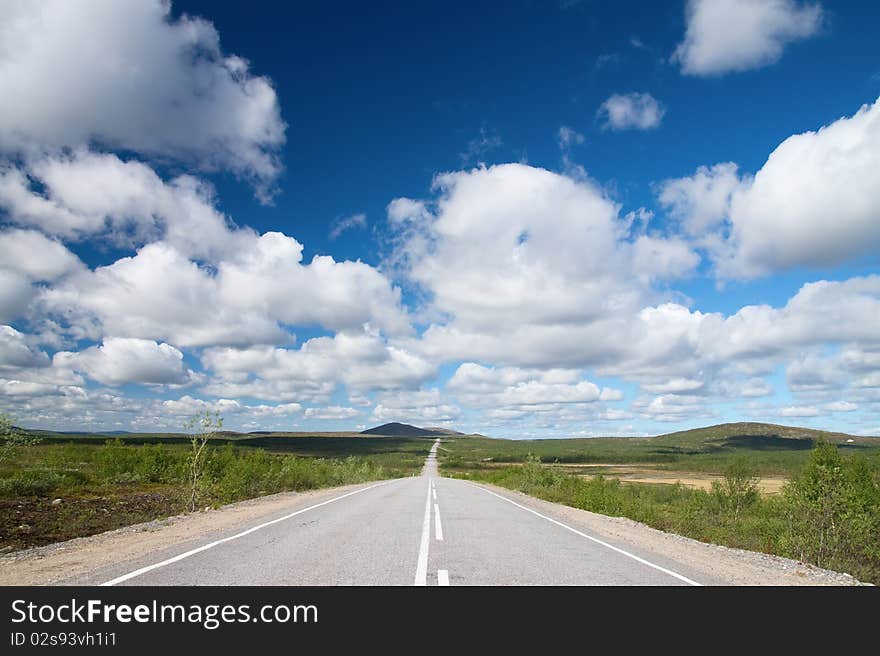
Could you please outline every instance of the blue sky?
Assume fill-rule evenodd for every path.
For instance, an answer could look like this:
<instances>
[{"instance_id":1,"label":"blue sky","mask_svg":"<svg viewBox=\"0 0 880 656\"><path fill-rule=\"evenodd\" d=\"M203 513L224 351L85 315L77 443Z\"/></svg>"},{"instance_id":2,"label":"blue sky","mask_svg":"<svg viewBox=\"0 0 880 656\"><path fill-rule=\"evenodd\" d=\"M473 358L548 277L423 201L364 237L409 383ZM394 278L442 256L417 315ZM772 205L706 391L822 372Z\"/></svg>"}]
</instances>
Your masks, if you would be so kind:
<instances>
[{"instance_id":1,"label":"blue sky","mask_svg":"<svg viewBox=\"0 0 880 656\"><path fill-rule=\"evenodd\" d=\"M0 407L26 425L66 429L176 429L192 412L218 408L233 429L337 430L396 420L516 437L655 433L723 421L756 420L880 434L880 103L880 65L874 29L880 9L857 1L544 2L350 5L249 3L138 1L124 11L108 2L84 0L72 7L11 5L0 33L0 95L17 99L0 114ZM78 33L92 33L92 47L76 49Z\"/></svg>"}]
</instances>

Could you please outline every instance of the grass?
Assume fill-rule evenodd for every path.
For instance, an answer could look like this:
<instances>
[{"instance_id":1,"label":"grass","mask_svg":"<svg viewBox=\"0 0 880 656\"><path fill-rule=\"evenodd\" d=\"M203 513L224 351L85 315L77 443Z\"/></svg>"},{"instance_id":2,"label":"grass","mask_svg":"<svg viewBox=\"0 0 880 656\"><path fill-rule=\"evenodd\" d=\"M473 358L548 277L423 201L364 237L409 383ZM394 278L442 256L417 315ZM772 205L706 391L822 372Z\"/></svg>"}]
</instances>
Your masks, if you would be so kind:
<instances>
[{"instance_id":1,"label":"grass","mask_svg":"<svg viewBox=\"0 0 880 656\"><path fill-rule=\"evenodd\" d=\"M805 464L814 445L820 441L835 443L843 452L871 454L880 451L880 439L767 424L741 423L722 425L647 438L590 438L523 440L509 440L480 437L451 438L445 441L443 465L448 471L495 468L499 464L523 463L531 453L546 463L573 464L607 463L626 464L651 464L657 469L711 473L721 473L733 459L744 455L759 475L776 476L791 476Z\"/></svg>"},{"instance_id":2,"label":"grass","mask_svg":"<svg viewBox=\"0 0 880 656\"><path fill-rule=\"evenodd\" d=\"M95 441L91 436L67 440L45 439L40 444L19 449L15 458L7 459L0 467L0 549L6 551L51 543L184 512L186 507L189 448L188 439L154 438L151 444L141 435ZM418 474L432 442L415 438L295 437L262 436L242 440L214 439L208 446L204 477L199 489L199 507L215 506L277 492L314 489Z\"/></svg>"},{"instance_id":3,"label":"grass","mask_svg":"<svg viewBox=\"0 0 880 656\"><path fill-rule=\"evenodd\" d=\"M850 436L836 437L834 444L824 441L825 435L799 434L784 437L769 429L762 440L754 427L746 430L715 428L655 438L514 441L467 438L445 440L440 455L441 472L447 475L495 484L551 501L611 516L624 516L664 530L706 542L785 556L851 574L864 581L880 584L880 440L871 437L849 442ZM598 474L586 479L546 463L653 463L654 468L719 474L721 478L707 491L681 485L630 483ZM758 495L757 477L780 473L789 478L780 495Z\"/></svg>"}]
</instances>

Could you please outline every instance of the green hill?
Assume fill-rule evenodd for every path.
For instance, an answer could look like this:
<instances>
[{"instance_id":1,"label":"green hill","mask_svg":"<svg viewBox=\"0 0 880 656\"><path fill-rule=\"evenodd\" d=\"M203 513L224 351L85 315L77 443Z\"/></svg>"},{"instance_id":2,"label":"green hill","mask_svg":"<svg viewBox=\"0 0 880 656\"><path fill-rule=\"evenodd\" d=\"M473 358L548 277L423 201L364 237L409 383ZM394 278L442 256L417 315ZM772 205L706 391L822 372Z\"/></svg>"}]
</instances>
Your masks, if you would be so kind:
<instances>
[{"instance_id":1,"label":"green hill","mask_svg":"<svg viewBox=\"0 0 880 656\"><path fill-rule=\"evenodd\" d=\"M728 447L739 447L755 449L786 449L811 448L818 439L840 445L851 444L873 446L880 446L880 440L876 437L857 436L844 433L764 423L746 422L737 422L670 433L651 438L652 443L688 448L697 448L701 450L711 450Z\"/></svg>"}]
</instances>

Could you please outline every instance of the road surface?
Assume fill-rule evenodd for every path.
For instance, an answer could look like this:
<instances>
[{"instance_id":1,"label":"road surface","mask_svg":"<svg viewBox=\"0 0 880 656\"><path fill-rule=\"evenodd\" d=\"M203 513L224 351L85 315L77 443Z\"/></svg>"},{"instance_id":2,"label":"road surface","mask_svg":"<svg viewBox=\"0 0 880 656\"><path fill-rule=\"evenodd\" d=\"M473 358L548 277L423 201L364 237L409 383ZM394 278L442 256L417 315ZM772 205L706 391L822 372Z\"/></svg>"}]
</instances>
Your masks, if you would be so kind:
<instances>
[{"instance_id":1,"label":"road surface","mask_svg":"<svg viewBox=\"0 0 880 656\"><path fill-rule=\"evenodd\" d=\"M368 484L285 513L241 530L205 536L196 546L174 547L135 560L101 567L66 583L116 585L616 585L697 585L718 583L678 562L671 562L656 554L638 553L594 536L494 490L465 481L439 477L436 464L436 441L420 476Z\"/></svg>"}]
</instances>

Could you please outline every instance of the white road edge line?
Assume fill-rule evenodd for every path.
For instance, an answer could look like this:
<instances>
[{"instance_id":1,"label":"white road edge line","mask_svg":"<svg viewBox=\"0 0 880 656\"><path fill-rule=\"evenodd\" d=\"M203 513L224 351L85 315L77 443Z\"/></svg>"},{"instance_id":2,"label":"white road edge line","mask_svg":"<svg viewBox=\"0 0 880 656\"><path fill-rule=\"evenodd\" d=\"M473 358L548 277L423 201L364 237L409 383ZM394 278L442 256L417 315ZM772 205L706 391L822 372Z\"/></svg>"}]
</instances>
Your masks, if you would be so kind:
<instances>
[{"instance_id":1,"label":"white road edge line","mask_svg":"<svg viewBox=\"0 0 880 656\"><path fill-rule=\"evenodd\" d=\"M592 541L652 568L667 574L690 585L702 587L702 584L695 581L673 571L650 562L631 553L571 527L563 523L520 504L502 495L496 493L484 487L470 483L475 487L546 520L566 529L582 537Z\"/></svg>"},{"instance_id":2,"label":"white road edge line","mask_svg":"<svg viewBox=\"0 0 880 656\"><path fill-rule=\"evenodd\" d=\"M269 526L286 520L303 513L334 502L401 479L385 481L347 493L294 512L284 516L258 525L236 534L210 543L183 553L155 564L149 565L120 576L99 585L103 586L113 586L159 568L182 560L196 554L207 550L219 545L239 538Z\"/></svg>"},{"instance_id":3,"label":"white road edge line","mask_svg":"<svg viewBox=\"0 0 880 656\"><path fill-rule=\"evenodd\" d=\"M415 586L427 586L427 575L428 555L430 536L431 493L431 488L432 482L429 478L428 491L425 509L419 554L414 583Z\"/></svg>"},{"instance_id":4,"label":"white road edge line","mask_svg":"<svg viewBox=\"0 0 880 656\"><path fill-rule=\"evenodd\" d=\"M443 534L441 520L440 516L439 505L435 503L434 505L435 519L435 536L438 541L443 541Z\"/></svg>"},{"instance_id":5,"label":"white road edge line","mask_svg":"<svg viewBox=\"0 0 880 656\"><path fill-rule=\"evenodd\" d=\"M448 570L438 570L437 574L438 578L438 586L444 587L444 586L448 587L450 585L449 578L449 574Z\"/></svg>"}]
</instances>

